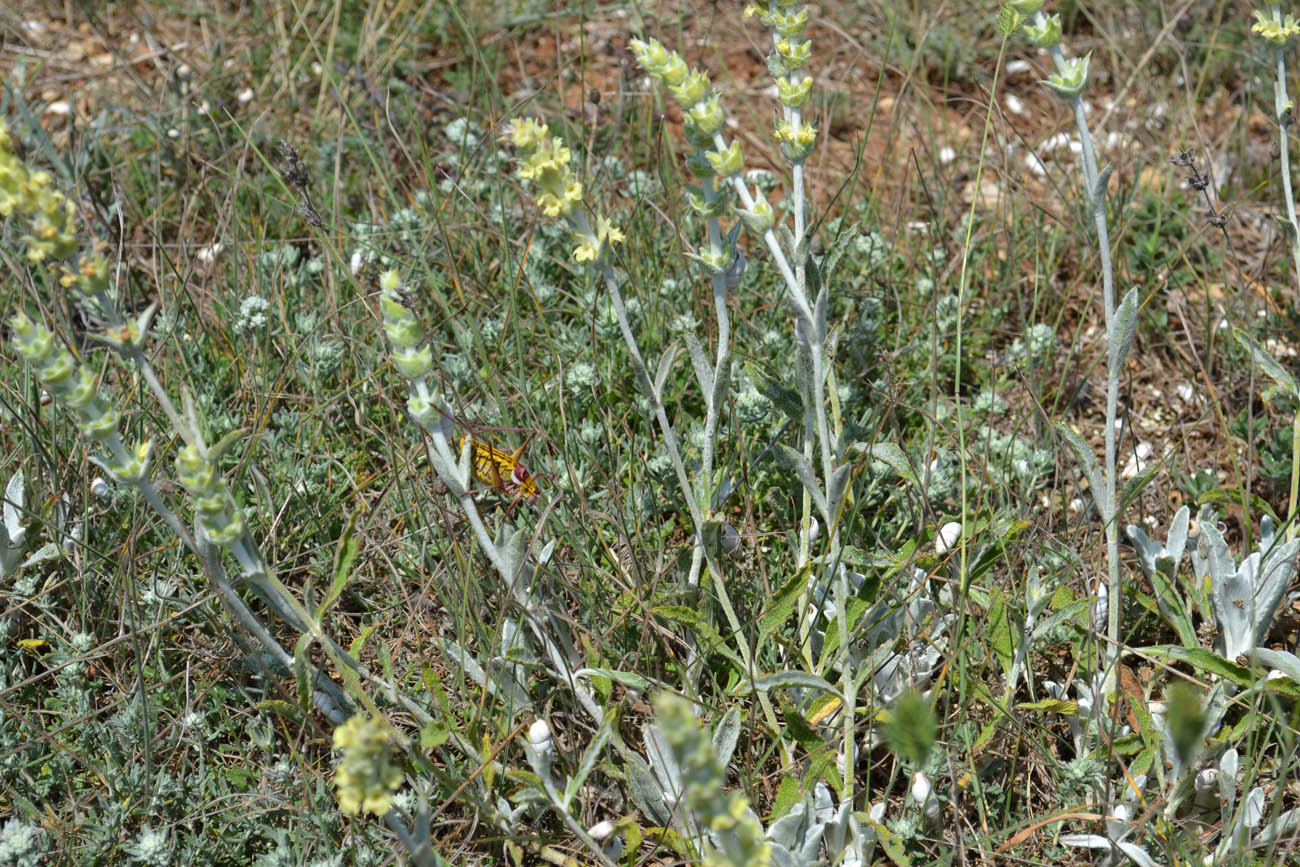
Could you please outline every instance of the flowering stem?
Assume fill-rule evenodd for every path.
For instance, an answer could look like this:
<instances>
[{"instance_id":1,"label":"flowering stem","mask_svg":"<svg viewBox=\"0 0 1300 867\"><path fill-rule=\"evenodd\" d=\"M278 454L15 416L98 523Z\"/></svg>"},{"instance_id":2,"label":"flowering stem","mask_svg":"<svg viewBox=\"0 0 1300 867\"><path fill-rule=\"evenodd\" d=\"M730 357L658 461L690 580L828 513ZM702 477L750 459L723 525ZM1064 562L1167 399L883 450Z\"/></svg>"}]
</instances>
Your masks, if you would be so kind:
<instances>
[{"instance_id":1,"label":"flowering stem","mask_svg":"<svg viewBox=\"0 0 1300 867\"><path fill-rule=\"evenodd\" d=\"M603 263L601 268L621 332L632 360L634 372L652 406L681 489L684 493L695 530L695 551L692 557L702 556L710 574L715 592L736 642L737 649L748 673L755 671L749 648L744 638L744 631L727 592L724 578L712 551L704 544L704 517L692 493L693 489L678 448L677 439L659 394L649 373L632 331L616 275L609 263ZM758 699L772 733L778 734L781 730L769 698L765 692L758 691ZM783 754L788 761L791 757L784 738L779 738ZM723 314L725 318L725 298Z\"/></svg>"},{"instance_id":2,"label":"flowering stem","mask_svg":"<svg viewBox=\"0 0 1300 867\"><path fill-rule=\"evenodd\" d=\"M1283 198L1289 230L1287 235L1297 278L1300 281L1300 222L1297 218L1290 174L1289 139L1287 131L1292 122L1291 103L1286 87L1286 71L1284 50L1285 40L1270 40L1272 44L1274 67L1274 100L1275 118L1279 125L1280 146L1279 151ZM1289 516L1286 533L1287 540L1295 538L1297 533L1297 500L1300 495L1300 409L1293 418L1292 445L1292 462L1289 495ZM1280 6L1276 3L1271 5L1273 18L1280 21L1282 17Z\"/></svg>"}]
</instances>

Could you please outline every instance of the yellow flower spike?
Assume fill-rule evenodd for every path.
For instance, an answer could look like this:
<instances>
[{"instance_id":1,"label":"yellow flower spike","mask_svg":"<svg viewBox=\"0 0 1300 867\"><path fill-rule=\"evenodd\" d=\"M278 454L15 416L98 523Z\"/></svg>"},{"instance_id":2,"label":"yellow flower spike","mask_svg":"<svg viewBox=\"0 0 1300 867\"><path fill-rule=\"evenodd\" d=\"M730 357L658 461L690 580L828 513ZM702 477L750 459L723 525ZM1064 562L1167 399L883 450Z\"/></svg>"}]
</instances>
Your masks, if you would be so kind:
<instances>
[{"instance_id":1,"label":"yellow flower spike","mask_svg":"<svg viewBox=\"0 0 1300 867\"><path fill-rule=\"evenodd\" d=\"M1283 43L1293 36L1300 35L1300 25L1294 15L1288 13L1283 19L1272 13L1266 14L1259 10L1254 10L1254 16L1257 22L1251 26L1251 30L1265 39L1277 43Z\"/></svg>"},{"instance_id":2,"label":"yellow flower spike","mask_svg":"<svg viewBox=\"0 0 1300 867\"><path fill-rule=\"evenodd\" d=\"M690 68L679 54L671 52L662 67L659 76L666 86L674 87L683 83L692 72Z\"/></svg>"},{"instance_id":3,"label":"yellow flower spike","mask_svg":"<svg viewBox=\"0 0 1300 867\"><path fill-rule=\"evenodd\" d=\"M702 71L694 70L677 85L670 85L669 89L675 99L679 104L688 109L703 100L709 95L710 85L708 77Z\"/></svg>"},{"instance_id":4,"label":"yellow flower spike","mask_svg":"<svg viewBox=\"0 0 1300 867\"><path fill-rule=\"evenodd\" d=\"M342 754L335 777L336 794L341 811L349 816L364 812L382 816L391 806L394 792L401 785L402 775L400 767L393 763L390 752L391 734L383 720L358 714L334 730L333 738L334 748Z\"/></svg>"},{"instance_id":5,"label":"yellow flower spike","mask_svg":"<svg viewBox=\"0 0 1300 867\"><path fill-rule=\"evenodd\" d=\"M106 409L97 418L84 420L81 428L84 435L93 440L101 442L111 437L116 436L121 415L112 409Z\"/></svg>"},{"instance_id":6,"label":"yellow flower spike","mask_svg":"<svg viewBox=\"0 0 1300 867\"><path fill-rule=\"evenodd\" d=\"M781 77L776 80L779 99L785 105L791 108L802 108L808 101L811 94L813 79L808 75L797 82L788 77Z\"/></svg>"}]
</instances>

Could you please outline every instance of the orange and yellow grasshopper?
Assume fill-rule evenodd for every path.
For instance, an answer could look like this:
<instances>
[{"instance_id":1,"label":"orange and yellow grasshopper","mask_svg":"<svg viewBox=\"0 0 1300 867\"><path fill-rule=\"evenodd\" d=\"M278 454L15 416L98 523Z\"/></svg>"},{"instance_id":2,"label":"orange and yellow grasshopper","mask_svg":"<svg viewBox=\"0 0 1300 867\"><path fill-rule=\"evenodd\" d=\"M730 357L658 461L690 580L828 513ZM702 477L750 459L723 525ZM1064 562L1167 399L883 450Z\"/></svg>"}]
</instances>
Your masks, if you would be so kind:
<instances>
[{"instance_id":1,"label":"orange and yellow grasshopper","mask_svg":"<svg viewBox=\"0 0 1300 867\"><path fill-rule=\"evenodd\" d=\"M514 501L521 499L532 502L538 496L539 488L529 471L520 459L532 435L514 452L507 452L466 432L457 441L458 448L465 450L467 442L471 451L471 470L475 479Z\"/></svg>"}]
</instances>

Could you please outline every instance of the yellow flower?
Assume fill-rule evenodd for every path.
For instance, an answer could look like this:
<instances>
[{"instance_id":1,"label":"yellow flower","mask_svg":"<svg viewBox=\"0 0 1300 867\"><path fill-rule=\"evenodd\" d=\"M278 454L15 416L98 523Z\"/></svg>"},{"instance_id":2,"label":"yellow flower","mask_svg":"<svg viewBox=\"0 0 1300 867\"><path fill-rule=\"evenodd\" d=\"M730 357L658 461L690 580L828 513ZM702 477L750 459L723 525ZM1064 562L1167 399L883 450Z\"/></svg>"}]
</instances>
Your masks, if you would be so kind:
<instances>
[{"instance_id":1,"label":"yellow flower","mask_svg":"<svg viewBox=\"0 0 1300 867\"><path fill-rule=\"evenodd\" d=\"M530 150L536 147L538 142L545 139L549 134L549 128L533 118L523 118L514 120L508 128L506 137L517 150Z\"/></svg>"},{"instance_id":2,"label":"yellow flower","mask_svg":"<svg viewBox=\"0 0 1300 867\"><path fill-rule=\"evenodd\" d=\"M393 762L390 748L391 733L386 723L381 719L358 714L336 729L333 735L333 747L342 754L335 778L336 793L341 811L349 816L364 812L379 816L385 814L392 805L394 792L401 786L402 770Z\"/></svg>"},{"instance_id":3,"label":"yellow flower","mask_svg":"<svg viewBox=\"0 0 1300 867\"><path fill-rule=\"evenodd\" d=\"M580 244L573 250L572 257L575 262L580 262L594 261L601 253L606 243L611 245L624 242L625 236L621 229L614 225L605 217L601 216L596 219L596 230L594 234L579 234Z\"/></svg>"},{"instance_id":4,"label":"yellow flower","mask_svg":"<svg viewBox=\"0 0 1300 867\"><path fill-rule=\"evenodd\" d=\"M580 263L594 260L598 254L600 245L597 239L589 234L584 236L580 236L582 240L578 247L573 250L572 257L574 261Z\"/></svg>"},{"instance_id":5,"label":"yellow flower","mask_svg":"<svg viewBox=\"0 0 1300 867\"><path fill-rule=\"evenodd\" d=\"M1300 34L1300 25L1294 15L1288 14L1283 18L1279 18L1278 14L1266 14L1259 10L1254 10L1256 21L1250 29L1267 40L1279 43L1284 42L1291 37Z\"/></svg>"}]
</instances>

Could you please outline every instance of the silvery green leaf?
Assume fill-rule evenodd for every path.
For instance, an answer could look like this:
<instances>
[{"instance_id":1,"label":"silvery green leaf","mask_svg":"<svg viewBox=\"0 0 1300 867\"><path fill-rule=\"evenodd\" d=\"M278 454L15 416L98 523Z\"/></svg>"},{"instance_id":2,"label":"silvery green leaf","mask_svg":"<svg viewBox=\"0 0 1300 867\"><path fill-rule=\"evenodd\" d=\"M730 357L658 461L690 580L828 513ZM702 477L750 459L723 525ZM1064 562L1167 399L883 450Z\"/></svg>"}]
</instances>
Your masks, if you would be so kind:
<instances>
[{"instance_id":1,"label":"silvery green leaf","mask_svg":"<svg viewBox=\"0 0 1300 867\"><path fill-rule=\"evenodd\" d=\"M1286 651L1278 651L1263 647L1256 647L1253 652L1255 659L1263 665L1271 669L1276 669L1289 678L1295 683L1300 684L1300 658L1294 654Z\"/></svg>"},{"instance_id":2,"label":"silvery green leaf","mask_svg":"<svg viewBox=\"0 0 1300 867\"><path fill-rule=\"evenodd\" d=\"M1119 842L1115 844L1132 862L1142 867L1160 867L1160 865L1145 851L1135 844L1127 842Z\"/></svg>"},{"instance_id":3,"label":"silvery green leaf","mask_svg":"<svg viewBox=\"0 0 1300 867\"><path fill-rule=\"evenodd\" d=\"M780 235L785 249L791 251L792 264L797 265L801 264L807 256L808 252L809 234L806 232L797 246L793 233L783 220L777 224L776 228Z\"/></svg>"},{"instance_id":4,"label":"silvery green leaf","mask_svg":"<svg viewBox=\"0 0 1300 867\"><path fill-rule=\"evenodd\" d=\"M635 673L599 667L577 669L573 674L574 678L595 676L607 678L630 688L643 691L648 690L654 683L648 679Z\"/></svg>"},{"instance_id":5,"label":"silvery green leaf","mask_svg":"<svg viewBox=\"0 0 1300 867\"><path fill-rule=\"evenodd\" d=\"M1035 641L1066 622L1075 621L1084 616L1092 604L1092 599L1080 599L1068 604L1053 612L1034 626L1030 639Z\"/></svg>"},{"instance_id":6,"label":"silvery green leaf","mask_svg":"<svg viewBox=\"0 0 1300 867\"><path fill-rule=\"evenodd\" d=\"M1186 505L1179 509L1174 518L1170 528L1167 546L1170 568L1163 571L1171 577L1176 574L1184 552L1188 535L1190 520L1190 511Z\"/></svg>"},{"instance_id":7,"label":"silvery green leaf","mask_svg":"<svg viewBox=\"0 0 1300 867\"><path fill-rule=\"evenodd\" d=\"M638 758L633 757L627 765L629 788L632 800L645 815L657 826L668 827L676 805L666 804L663 790L649 770L644 767Z\"/></svg>"},{"instance_id":8,"label":"silvery green leaf","mask_svg":"<svg viewBox=\"0 0 1300 867\"><path fill-rule=\"evenodd\" d=\"M7 538L0 538L0 542L12 548L20 547L25 536L26 530L22 523L22 513L25 503L25 474L20 470L12 476L5 489L3 512L3 530Z\"/></svg>"},{"instance_id":9,"label":"silvery green leaf","mask_svg":"<svg viewBox=\"0 0 1300 867\"><path fill-rule=\"evenodd\" d=\"M588 744L576 771L566 782L563 800L566 809L585 782L604 752L605 747L610 740L613 733L611 725L612 716L606 715L598 731Z\"/></svg>"},{"instance_id":10,"label":"silvery green leaf","mask_svg":"<svg viewBox=\"0 0 1300 867\"><path fill-rule=\"evenodd\" d=\"M1263 644L1274 615L1296 572L1296 558L1300 550L1300 538L1273 547L1264 553L1260 573L1254 581L1253 605L1255 620L1255 644Z\"/></svg>"},{"instance_id":11,"label":"silvery green leaf","mask_svg":"<svg viewBox=\"0 0 1300 867\"><path fill-rule=\"evenodd\" d=\"M719 511L733 492L736 490L736 483L734 477L728 476L723 478L714 492L711 504L711 509L715 511Z\"/></svg>"},{"instance_id":12,"label":"silvery green leaf","mask_svg":"<svg viewBox=\"0 0 1300 867\"><path fill-rule=\"evenodd\" d=\"M1061 836L1060 842L1065 845L1080 848L1105 849L1111 849L1111 841L1104 836L1093 834L1071 834Z\"/></svg>"},{"instance_id":13,"label":"silvery green leaf","mask_svg":"<svg viewBox=\"0 0 1300 867\"><path fill-rule=\"evenodd\" d=\"M836 820L836 813L829 788L824 782L820 781L814 785L813 796L813 803L817 822L825 824Z\"/></svg>"},{"instance_id":14,"label":"silvery green leaf","mask_svg":"<svg viewBox=\"0 0 1300 867\"><path fill-rule=\"evenodd\" d=\"M59 545L53 542L48 542L31 555L19 565L24 568L44 562L57 559L63 555L62 550Z\"/></svg>"},{"instance_id":15,"label":"silvery green leaf","mask_svg":"<svg viewBox=\"0 0 1300 867\"><path fill-rule=\"evenodd\" d=\"M731 359L729 352L725 351L719 360L717 369L715 370L712 391L708 398L709 402L708 406L716 412L719 407L723 406L730 388L730 381Z\"/></svg>"},{"instance_id":16,"label":"silvery green leaf","mask_svg":"<svg viewBox=\"0 0 1300 867\"><path fill-rule=\"evenodd\" d=\"M1196 546L1191 553L1195 577L1198 583L1205 577L1209 577L1212 584L1219 579L1219 575L1228 575L1235 571L1236 567L1221 533L1215 525L1214 514L1210 509L1204 509L1198 519L1200 529Z\"/></svg>"},{"instance_id":17,"label":"silvery green leaf","mask_svg":"<svg viewBox=\"0 0 1300 867\"><path fill-rule=\"evenodd\" d=\"M539 567L545 566L549 561L555 547L555 540L553 539L546 543L540 551L536 554L534 559Z\"/></svg>"},{"instance_id":18,"label":"silvery green leaf","mask_svg":"<svg viewBox=\"0 0 1300 867\"><path fill-rule=\"evenodd\" d=\"M475 685L488 687L489 691L493 691L493 685L486 675L485 671L472 654L463 650L459 644L451 640L437 639L446 658L461 669L464 673Z\"/></svg>"},{"instance_id":19,"label":"silvery green leaf","mask_svg":"<svg viewBox=\"0 0 1300 867\"><path fill-rule=\"evenodd\" d=\"M513 650L523 649L523 634L519 624L514 618L505 617L500 631L499 652L502 657L509 658Z\"/></svg>"},{"instance_id":20,"label":"silvery green leaf","mask_svg":"<svg viewBox=\"0 0 1300 867\"><path fill-rule=\"evenodd\" d=\"M818 510L829 527L831 523L825 494L820 488L809 462L802 453L782 443L778 443L779 454L784 456L787 463L796 473L804 487L810 494Z\"/></svg>"},{"instance_id":21,"label":"silvery green leaf","mask_svg":"<svg viewBox=\"0 0 1300 867\"><path fill-rule=\"evenodd\" d=\"M472 486L472 461L473 443L468 437L463 442L457 464L453 467L448 467L448 474L454 482L455 487L459 488L462 492L470 490Z\"/></svg>"},{"instance_id":22,"label":"silvery green leaf","mask_svg":"<svg viewBox=\"0 0 1300 867\"><path fill-rule=\"evenodd\" d=\"M837 514L843 504L844 496L853 468L851 464L845 463L836 468L831 476L828 497L828 503Z\"/></svg>"},{"instance_id":23,"label":"silvery green leaf","mask_svg":"<svg viewBox=\"0 0 1300 867\"><path fill-rule=\"evenodd\" d=\"M1261 787L1254 787L1242 801L1240 825L1244 828L1257 828L1262 821L1265 811L1265 790Z\"/></svg>"},{"instance_id":24,"label":"silvery green leaf","mask_svg":"<svg viewBox=\"0 0 1300 867\"><path fill-rule=\"evenodd\" d=\"M902 479L914 485L920 484L905 452L896 444L892 442L880 442L872 444L864 449L855 444L855 448L865 451L871 458L886 464Z\"/></svg>"},{"instance_id":25,"label":"silvery green leaf","mask_svg":"<svg viewBox=\"0 0 1300 867\"><path fill-rule=\"evenodd\" d=\"M453 441L454 426L452 420L455 416L450 406L445 403L441 408L442 412L438 413L439 418L434 429L438 432L449 442Z\"/></svg>"},{"instance_id":26,"label":"silvery green leaf","mask_svg":"<svg viewBox=\"0 0 1300 867\"><path fill-rule=\"evenodd\" d=\"M1272 517L1268 515L1264 515L1261 519L1258 541L1260 551L1268 551L1273 545L1276 534L1276 526Z\"/></svg>"},{"instance_id":27,"label":"silvery green leaf","mask_svg":"<svg viewBox=\"0 0 1300 867\"><path fill-rule=\"evenodd\" d=\"M1075 431L1063 422L1057 422L1057 430L1075 455L1089 484L1091 493L1105 523L1110 520L1110 504L1106 504L1105 487L1096 456L1092 450Z\"/></svg>"},{"instance_id":28,"label":"silvery green leaf","mask_svg":"<svg viewBox=\"0 0 1300 867\"><path fill-rule=\"evenodd\" d=\"M1286 236L1288 245L1293 247L1300 237L1297 233L1297 227L1288 218L1281 214L1275 214L1274 218L1278 226ZM1289 105L1278 110L1278 116L1284 128L1291 124L1291 111ZM1274 97L1280 102L1284 102L1280 91Z\"/></svg>"},{"instance_id":29,"label":"silvery green leaf","mask_svg":"<svg viewBox=\"0 0 1300 867\"><path fill-rule=\"evenodd\" d=\"M1092 191L1093 206L1093 210L1097 212L1102 211L1105 205L1105 198L1108 186L1108 182L1114 169L1114 165L1106 165L1099 174L1097 182Z\"/></svg>"},{"instance_id":30,"label":"silvery green leaf","mask_svg":"<svg viewBox=\"0 0 1300 867\"><path fill-rule=\"evenodd\" d=\"M1268 846L1279 840L1292 837L1300 827L1300 809L1290 809L1281 814L1254 837L1253 843L1257 846Z\"/></svg>"},{"instance_id":31,"label":"silvery green leaf","mask_svg":"<svg viewBox=\"0 0 1300 867\"><path fill-rule=\"evenodd\" d=\"M1213 614L1219 630L1218 640L1222 650L1221 655L1232 662L1255 646L1253 622L1253 589L1251 579L1258 567L1259 554L1250 554L1238 570L1223 570L1211 574L1211 599Z\"/></svg>"},{"instance_id":32,"label":"silvery green leaf","mask_svg":"<svg viewBox=\"0 0 1300 867\"><path fill-rule=\"evenodd\" d=\"M512 532L509 525L503 525L496 544L498 552L501 556L505 564L506 574L503 578L513 581L520 575L526 563L529 534L521 528Z\"/></svg>"},{"instance_id":33,"label":"silvery green leaf","mask_svg":"<svg viewBox=\"0 0 1300 867\"><path fill-rule=\"evenodd\" d=\"M817 690L839 698L841 702L846 703L843 694L834 686L824 679L808 673L799 671L787 671L757 677L752 681L746 681L738 684L734 691L740 695L748 694L752 690L763 692L785 687L792 687Z\"/></svg>"},{"instance_id":34,"label":"silvery green leaf","mask_svg":"<svg viewBox=\"0 0 1300 867\"><path fill-rule=\"evenodd\" d=\"M733 705L716 724L713 734L713 747L719 765L724 768L728 766L737 743L741 728L741 715L737 706Z\"/></svg>"},{"instance_id":35,"label":"silvery green leaf","mask_svg":"<svg viewBox=\"0 0 1300 867\"><path fill-rule=\"evenodd\" d=\"M784 816L774 822L768 831L767 838L775 842L779 841L782 846L788 850L795 864L808 867L820 863L818 856L827 827L827 820L821 818L811 810L812 799L806 799L796 805Z\"/></svg>"},{"instance_id":36,"label":"silvery green leaf","mask_svg":"<svg viewBox=\"0 0 1300 867\"><path fill-rule=\"evenodd\" d=\"M702 346L692 333L686 333L685 339L697 379L707 401L712 399L714 381L710 363L705 354Z\"/></svg>"},{"instance_id":37,"label":"silvery green leaf","mask_svg":"<svg viewBox=\"0 0 1300 867\"><path fill-rule=\"evenodd\" d=\"M1229 748L1220 759L1218 777L1222 824L1225 829L1231 827L1231 818L1235 808L1237 785L1236 780L1239 764L1238 754L1236 748Z\"/></svg>"},{"instance_id":38,"label":"silvery green leaf","mask_svg":"<svg viewBox=\"0 0 1300 867\"><path fill-rule=\"evenodd\" d=\"M1247 333L1239 328L1233 328L1234 333L1237 338L1248 346L1255 364L1275 383L1284 390L1294 399L1300 400L1300 390L1293 376ZM1290 223L1286 222L1287 227L1291 228Z\"/></svg>"},{"instance_id":39,"label":"silvery green leaf","mask_svg":"<svg viewBox=\"0 0 1300 867\"><path fill-rule=\"evenodd\" d=\"M798 846L798 837L805 822L805 804L801 802L795 804L787 813L771 823L766 833L766 839L771 842L792 849Z\"/></svg>"},{"instance_id":40,"label":"silvery green leaf","mask_svg":"<svg viewBox=\"0 0 1300 867\"><path fill-rule=\"evenodd\" d=\"M827 317L829 302L829 284L822 284L817 292L814 313L815 336L819 343L824 342L827 334ZM810 258L808 271L811 286L813 282L813 278L817 273L815 266Z\"/></svg>"},{"instance_id":41,"label":"silvery green leaf","mask_svg":"<svg viewBox=\"0 0 1300 867\"><path fill-rule=\"evenodd\" d=\"M683 788L680 769L668 743L656 725L647 725L644 734L644 744L651 771L659 783L663 797L676 803L680 798Z\"/></svg>"},{"instance_id":42,"label":"silvery green leaf","mask_svg":"<svg viewBox=\"0 0 1300 867\"><path fill-rule=\"evenodd\" d=\"M1167 553L1164 547L1152 541L1141 527L1131 524L1126 527L1127 534L1137 549L1139 564L1149 579L1159 568L1157 564L1158 559L1166 557Z\"/></svg>"},{"instance_id":43,"label":"silvery green leaf","mask_svg":"<svg viewBox=\"0 0 1300 867\"><path fill-rule=\"evenodd\" d=\"M807 867L811 867L813 862L797 862L787 848L777 843L770 843L770 862L777 867Z\"/></svg>"},{"instance_id":44,"label":"silvery green leaf","mask_svg":"<svg viewBox=\"0 0 1300 867\"><path fill-rule=\"evenodd\" d=\"M1153 479L1162 468L1162 463L1152 463L1125 483L1119 498L1119 514L1126 513L1128 507Z\"/></svg>"},{"instance_id":45,"label":"silvery green leaf","mask_svg":"<svg viewBox=\"0 0 1300 867\"><path fill-rule=\"evenodd\" d=\"M1112 322L1112 331L1109 335L1109 370L1118 376L1132 343L1136 327L1138 306L1138 293L1135 286L1127 293L1115 312Z\"/></svg>"},{"instance_id":46,"label":"silvery green leaf","mask_svg":"<svg viewBox=\"0 0 1300 867\"><path fill-rule=\"evenodd\" d=\"M1194 646L1197 642L1186 603L1177 589L1176 577L1186 541L1189 521L1189 510L1184 505L1175 516L1170 532L1170 549L1152 541L1140 527L1133 525L1127 527L1127 534L1138 550L1139 564L1153 586L1157 603L1163 617L1178 632L1180 640L1187 646Z\"/></svg>"}]
</instances>

